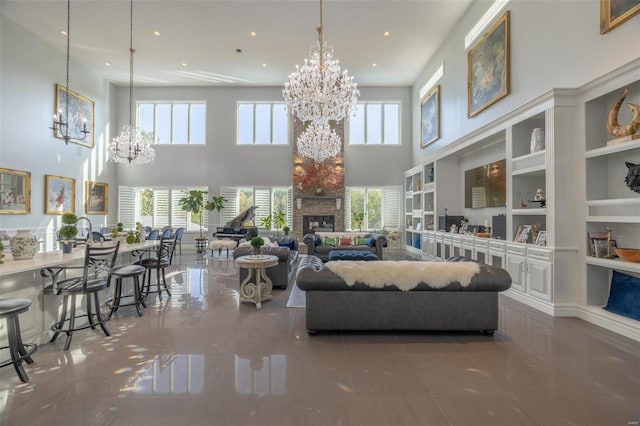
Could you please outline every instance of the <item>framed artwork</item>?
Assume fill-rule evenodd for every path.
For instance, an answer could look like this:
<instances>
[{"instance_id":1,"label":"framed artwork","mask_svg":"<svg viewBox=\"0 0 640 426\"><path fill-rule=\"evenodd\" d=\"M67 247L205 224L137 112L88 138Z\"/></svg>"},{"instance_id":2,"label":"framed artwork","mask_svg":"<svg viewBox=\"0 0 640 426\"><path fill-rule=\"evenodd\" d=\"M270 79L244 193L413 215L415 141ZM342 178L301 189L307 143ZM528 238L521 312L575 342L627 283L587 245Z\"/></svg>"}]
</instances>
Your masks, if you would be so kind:
<instances>
[{"instance_id":1,"label":"framed artwork","mask_svg":"<svg viewBox=\"0 0 640 426\"><path fill-rule=\"evenodd\" d=\"M640 13L640 0L600 0L600 33L604 34L628 20L639 13Z\"/></svg>"},{"instance_id":2,"label":"framed artwork","mask_svg":"<svg viewBox=\"0 0 640 426\"><path fill-rule=\"evenodd\" d=\"M510 84L509 11L506 11L480 38L467 53L468 65L468 117L474 116L495 103L509 94Z\"/></svg>"},{"instance_id":3,"label":"framed artwork","mask_svg":"<svg viewBox=\"0 0 640 426\"><path fill-rule=\"evenodd\" d=\"M595 257L600 258L608 258L615 257L615 248L618 248L615 240L610 240L610 250L609 247L609 243L606 238L604 239L595 239L594 241Z\"/></svg>"},{"instance_id":4,"label":"framed artwork","mask_svg":"<svg viewBox=\"0 0 640 426\"><path fill-rule=\"evenodd\" d=\"M591 257L596 257L595 241L598 240L607 240L607 232L588 232L589 249L589 253Z\"/></svg>"},{"instance_id":5,"label":"framed artwork","mask_svg":"<svg viewBox=\"0 0 640 426\"><path fill-rule=\"evenodd\" d=\"M532 226L533 225L520 225L517 232L516 233L514 238L514 242L525 243L528 241L530 232L531 232Z\"/></svg>"},{"instance_id":6,"label":"framed artwork","mask_svg":"<svg viewBox=\"0 0 640 426\"><path fill-rule=\"evenodd\" d=\"M31 177L30 172L8 169L4 168L0 168L0 214L30 214L31 189Z\"/></svg>"},{"instance_id":7,"label":"framed artwork","mask_svg":"<svg viewBox=\"0 0 640 426\"><path fill-rule=\"evenodd\" d=\"M93 148L94 144L94 102L91 100L73 91L60 84L56 84L55 103L55 114L58 114L61 121L65 121L67 115L64 111L66 107L67 97L69 97L69 101L68 105L69 109L68 114L70 143L71 142L87 147ZM63 135L59 129L54 132L54 136L63 140ZM83 140L84 135L82 132L85 125L90 132Z\"/></svg>"},{"instance_id":8,"label":"framed artwork","mask_svg":"<svg viewBox=\"0 0 640 426\"><path fill-rule=\"evenodd\" d=\"M542 246L546 246L546 231L539 231L537 234L536 240L535 241L535 245Z\"/></svg>"},{"instance_id":9,"label":"framed artwork","mask_svg":"<svg viewBox=\"0 0 640 426\"><path fill-rule=\"evenodd\" d=\"M421 106L421 148L424 148L435 141L440 138L440 86L438 85L427 94L422 101Z\"/></svg>"},{"instance_id":10,"label":"framed artwork","mask_svg":"<svg viewBox=\"0 0 640 426\"><path fill-rule=\"evenodd\" d=\"M86 181L85 196L85 214L108 214L108 184L94 181Z\"/></svg>"},{"instance_id":11,"label":"framed artwork","mask_svg":"<svg viewBox=\"0 0 640 426\"><path fill-rule=\"evenodd\" d=\"M75 213L75 179L71 178L49 175L45 175L45 214L57 214L61 215L65 213Z\"/></svg>"}]
</instances>

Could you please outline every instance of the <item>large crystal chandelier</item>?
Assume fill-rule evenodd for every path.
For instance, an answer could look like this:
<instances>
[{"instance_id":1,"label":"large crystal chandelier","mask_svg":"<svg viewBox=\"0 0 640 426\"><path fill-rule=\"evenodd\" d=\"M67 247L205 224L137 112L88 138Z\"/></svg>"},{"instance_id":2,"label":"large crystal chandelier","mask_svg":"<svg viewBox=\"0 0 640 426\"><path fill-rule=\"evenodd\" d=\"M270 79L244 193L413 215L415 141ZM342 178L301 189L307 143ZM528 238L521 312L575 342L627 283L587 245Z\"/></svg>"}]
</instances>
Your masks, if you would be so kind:
<instances>
[{"instance_id":1,"label":"large crystal chandelier","mask_svg":"<svg viewBox=\"0 0 640 426\"><path fill-rule=\"evenodd\" d=\"M311 122L305 131L299 137L297 141L298 154L303 157L312 159L319 163L327 159L334 157L340 153L341 145L341 139L331 127L328 122Z\"/></svg>"},{"instance_id":2,"label":"large crystal chandelier","mask_svg":"<svg viewBox=\"0 0 640 426\"><path fill-rule=\"evenodd\" d=\"M338 60L333 58L333 48L324 43L322 37L322 25L323 21L322 6L322 0L320 0L320 25L317 29L318 35L318 42L311 48L310 58L306 59L302 67L296 66L296 71L290 75L283 91L283 97L290 111L296 115L303 123L310 121L311 123L297 141L298 152L301 156L321 162L340 153L341 143L340 137L329 126L329 121L340 121L352 114L356 106L359 93L353 76L349 76L348 71L341 72Z\"/></svg>"},{"instance_id":3,"label":"large crystal chandelier","mask_svg":"<svg viewBox=\"0 0 640 426\"><path fill-rule=\"evenodd\" d=\"M109 145L108 149L111 160L118 163L139 164L147 163L153 161L155 157L155 151L152 146L153 140L152 134L143 131L139 128L133 125L133 70L135 49L133 47L133 0L131 0L130 5L130 72L129 97L129 124L124 126L122 131L119 136L115 137Z\"/></svg>"}]
</instances>

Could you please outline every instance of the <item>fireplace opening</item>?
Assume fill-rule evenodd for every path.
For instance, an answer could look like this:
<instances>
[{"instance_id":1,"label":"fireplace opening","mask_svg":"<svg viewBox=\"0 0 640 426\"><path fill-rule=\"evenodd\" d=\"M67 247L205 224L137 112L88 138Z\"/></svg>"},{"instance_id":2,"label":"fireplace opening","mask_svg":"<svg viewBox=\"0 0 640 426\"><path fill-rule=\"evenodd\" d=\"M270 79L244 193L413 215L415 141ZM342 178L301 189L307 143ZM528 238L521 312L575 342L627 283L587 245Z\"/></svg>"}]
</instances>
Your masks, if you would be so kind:
<instances>
[{"instance_id":1,"label":"fireplace opening","mask_svg":"<svg viewBox=\"0 0 640 426\"><path fill-rule=\"evenodd\" d=\"M304 215L303 218L303 235L305 235L311 231L322 232L333 232L335 223L335 216L331 215Z\"/></svg>"}]
</instances>

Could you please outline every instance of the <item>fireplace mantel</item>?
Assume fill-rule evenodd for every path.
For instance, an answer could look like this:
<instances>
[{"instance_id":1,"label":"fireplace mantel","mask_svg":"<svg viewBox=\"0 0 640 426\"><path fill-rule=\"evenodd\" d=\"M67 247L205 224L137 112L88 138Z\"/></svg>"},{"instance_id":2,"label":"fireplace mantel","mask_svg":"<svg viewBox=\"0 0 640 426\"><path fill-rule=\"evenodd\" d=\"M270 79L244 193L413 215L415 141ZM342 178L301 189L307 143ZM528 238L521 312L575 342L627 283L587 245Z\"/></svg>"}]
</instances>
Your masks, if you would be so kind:
<instances>
[{"instance_id":1,"label":"fireplace mantel","mask_svg":"<svg viewBox=\"0 0 640 426\"><path fill-rule=\"evenodd\" d=\"M296 206L298 210L302 208L302 199L317 200L335 200L336 205L336 209L340 210L342 202L342 196L333 196L329 195L325 196L305 195L297 195L296 198Z\"/></svg>"}]
</instances>

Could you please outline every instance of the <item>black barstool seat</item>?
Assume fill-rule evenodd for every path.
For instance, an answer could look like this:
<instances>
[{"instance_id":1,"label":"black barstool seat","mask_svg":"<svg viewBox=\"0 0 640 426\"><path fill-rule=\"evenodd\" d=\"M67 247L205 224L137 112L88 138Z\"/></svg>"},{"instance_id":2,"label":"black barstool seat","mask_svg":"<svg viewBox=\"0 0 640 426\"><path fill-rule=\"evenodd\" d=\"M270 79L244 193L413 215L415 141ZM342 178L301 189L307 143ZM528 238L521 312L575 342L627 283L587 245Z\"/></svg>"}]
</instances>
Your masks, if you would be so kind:
<instances>
[{"instance_id":1,"label":"black barstool seat","mask_svg":"<svg viewBox=\"0 0 640 426\"><path fill-rule=\"evenodd\" d=\"M25 361L29 364L33 363L31 356L37 349L37 344L23 344L21 336L18 315L28 311L32 304L32 300L21 298L13 299L0 299L0 318L6 318L7 327L8 341L9 345L1 348L0 349L9 349L11 357L11 359L0 363L0 367L13 365L21 381L26 383L29 379L21 363Z\"/></svg>"},{"instance_id":2,"label":"black barstool seat","mask_svg":"<svg viewBox=\"0 0 640 426\"><path fill-rule=\"evenodd\" d=\"M165 291L171 298L171 293L166 281L165 269L170 266L176 244L176 237L175 235L169 238L161 237L161 238L156 257L141 259L138 263L147 270L143 285L144 289L144 298L146 299L150 293L158 293L159 300L162 301L162 292ZM156 281L157 291L151 291L151 272L155 269L156 271Z\"/></svg>"},{"instance_id":3,"label":"black barstool seat","mask_svg":"<svg viewBox=\"0 0 640 426\"><path fill-rule=\"evenodd\" d=\"M143 315L140 306L147 308L142 295L140 280L139 277L144 275L146 271L146 267L136 264L133 264L115 268L111 276L116 278L114 299L112 303L106 303L111 309L110 317L119 307L128 306L135 306L139 317ZM128 278L133 278L133 294L122 295L122 280ZM122 304L121 299L133 297L134 301L130 303Z\"/></svg>"}]
</instances>

